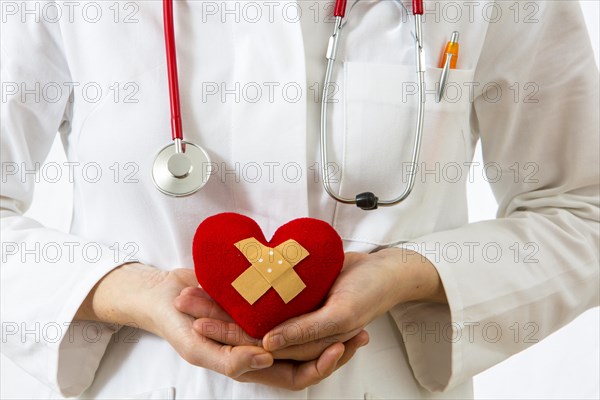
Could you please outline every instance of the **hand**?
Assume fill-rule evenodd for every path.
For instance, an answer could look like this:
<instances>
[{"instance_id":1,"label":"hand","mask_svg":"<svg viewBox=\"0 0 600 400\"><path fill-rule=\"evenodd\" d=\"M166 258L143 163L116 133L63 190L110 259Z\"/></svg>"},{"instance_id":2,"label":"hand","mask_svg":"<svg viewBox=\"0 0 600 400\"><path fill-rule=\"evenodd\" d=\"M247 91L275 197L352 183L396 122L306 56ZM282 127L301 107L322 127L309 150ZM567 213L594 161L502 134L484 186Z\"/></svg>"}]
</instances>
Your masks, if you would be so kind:
<instances>
[{"instance_id":1,"label":"hand","mask_svg":"<svg viewBox=\"0 0 600 400\"><path fill-rule=\"evenodd\" d=\"M264 348L276 354L284 350L304 345L309 345L346 336L361 330L369 323L401 302L418 300L443 302L447 301L440 279L435 268L426 258L415 252L397 248L390 248L373 254L357 253L346 253L343 269L333 286L323 307L313 312L289 320L267 333L263 339ZM287 335L286 332L294 332L293 336Z\"/></svg>"},{"instance_id":2,"label":"hand","mask_svg":"<svg viewBox=\"0 0 600 400\"><path fill-rule=\"evenodd\" d=\"M174 301L184 287L198 285L192 269L177 269L167 272L141 264L126 264L114 270L103 278L90 293L76 315L75 319L93 320L137 327L156 334L166 339L181 356L189 363L216 371L232 378L238 378L245 373L270 366L274 363L272 355L261 347L255 345L243 346L233 346L221 344L201 335L192 328L194 318L178 311L174 305ZM206 317L223 317L219 310L208 305L199 311Z\"/></svg>"},{"instance_id":3,"label":"hand","mask_svg":"<svg viewBox=\"0 0 600 400\"><path fill-rule=\"evenodd\" d=\"M350 359L365 338L358 337L345 344L337 343L326 349L318 359L300 364L289 362L279 362L273 365L273 356L261 347L250 345L234 346L220 343L201 335L192 328L194 317L182 313L175 308L176 298L184 288L198 285L193 270L187 269L178 269L171 271L163 271L141 264L132 263L123 265L109 273L92 289L76 314L74 320L91 320L138 327L165 338L184 359L192 364L216 371L239 381L254 382L296 390L302 389L318 382L331 374L337 368ZM210 300L196 310L202 316L208 318L225 318L220 308Z\"/></svg>"},{"instance_id":4,"label":"hand","mask_svg":"<svg viewBox=\"0 0 600 400\"><path fill-rule=\"evenodd\" d=\"M239 326L231 318L201 287L187 287L181 291L180 295L175 300L175 306L180 311L196 318L193 327L198 333L215 341L234 346L247 345L262 346L262 339L257 339L250 336ZM290 347L273 353L275 359L306 361L317 359L326 348L337 342L347 342L363 331L359 329L350 333L313 342L303 345ZM362 339L368 339L368 335L364 331ZM205 314L207 309L211 310L210 315Z\"/></svg>"},{"instance_id":5,"label":"hand","mask_svg":"<svg viewBox=\"0 0 600 400\"><path fill-rule=\"evenodd\" d=\"M347 334L298 346L294 346L272 354L276 360L273 365L269 368L244 374L235 379L246 382L258 382L273 386L281 387L293 390L299 390L317 383L328 376L352 358L358 348L368 343L368 336L365 331L360 330ZM229 315L209 297L204 290L198 287L186 287L175 300L176 308L180 311L198 318L193 325L194 329L201 335L218 342L233 346L261 346L262 340L250 337L239 325L235 324ZM212 310L208 314L205 310Z\"/></svg>"}]
</instances>

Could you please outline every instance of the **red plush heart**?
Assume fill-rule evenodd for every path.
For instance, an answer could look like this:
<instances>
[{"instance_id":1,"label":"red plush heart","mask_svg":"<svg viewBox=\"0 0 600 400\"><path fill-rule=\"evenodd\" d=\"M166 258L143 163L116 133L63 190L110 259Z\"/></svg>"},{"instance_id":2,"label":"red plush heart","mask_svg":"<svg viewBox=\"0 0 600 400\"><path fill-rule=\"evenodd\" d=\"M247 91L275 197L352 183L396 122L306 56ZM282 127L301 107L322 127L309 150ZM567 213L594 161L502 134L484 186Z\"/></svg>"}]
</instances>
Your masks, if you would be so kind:
<instances>
[{"instance_id":1,"label":"red plush heart","mask_svg":"<svg viewBox=\"0 0 600 400\"><path fill-rule=\"evenodd\" d=\"M295 219L277 229L270 242L267 242L258 224L252 219L242 215L233 213L223 213L207 218L198 226L193 243L193 255L197 279L204 290L253 338L261 338L274 327L292 317L312 311L320 306L342 268L344 257L342 242L336 231L328 224L319 220L308 218ZM251 236L266 246L273 248L289 239L293 239L308 251L309 255L292 267L306 286L300 293L286 304L272 286L252 305L241 296L231 284L250 267L251 263L234 244Z\"/></svg>"}]
</instances>

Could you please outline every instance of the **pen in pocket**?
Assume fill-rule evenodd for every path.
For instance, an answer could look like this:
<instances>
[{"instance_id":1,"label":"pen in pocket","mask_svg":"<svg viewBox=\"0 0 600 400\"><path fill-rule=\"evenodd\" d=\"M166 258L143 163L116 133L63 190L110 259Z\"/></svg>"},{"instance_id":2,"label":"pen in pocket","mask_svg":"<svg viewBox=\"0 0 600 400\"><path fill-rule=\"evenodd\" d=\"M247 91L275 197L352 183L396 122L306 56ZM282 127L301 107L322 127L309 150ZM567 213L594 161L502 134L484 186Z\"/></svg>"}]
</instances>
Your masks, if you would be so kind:
<instances>
[{"instance_id":1,"label":"pen in pocket","mask_svg":"<svg viewBox=\"0 0 600 400\"><path fill-rule=\"evenodd\" d=\"M449 42L447 44L442 55L440 63L439 68L442 68L437 95L437 99L438 103L442 99L447 82L448 77L450 69L455 69L457 64L459 47L459 31L454 31Z\"/></svg>"}]
</instances>

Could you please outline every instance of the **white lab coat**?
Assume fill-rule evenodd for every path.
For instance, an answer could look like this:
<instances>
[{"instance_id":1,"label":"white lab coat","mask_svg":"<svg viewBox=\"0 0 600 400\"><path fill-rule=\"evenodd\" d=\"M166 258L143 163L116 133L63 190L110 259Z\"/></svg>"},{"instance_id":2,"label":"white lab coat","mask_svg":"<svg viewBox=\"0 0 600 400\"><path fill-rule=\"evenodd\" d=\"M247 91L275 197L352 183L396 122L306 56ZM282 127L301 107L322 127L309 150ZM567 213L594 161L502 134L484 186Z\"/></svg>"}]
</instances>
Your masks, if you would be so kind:
<instances>
[{"instance_id":1,"label":"white lab coat","mask_svg":"<svg viewBox=\"0 0 600 400\"><path fill-rule=\"evenodd\" d=\"M58 396L170 398L428 398L472 396L471 377L553 332L598 302L598 138L598 75L579 6L571 2L425 2L424 34L428 69L425 125L421 159L413 194L401 205L368 212L335 203L324 192L319 179L318 143L319 101L326 46L332 25L326 17L332 6L323 2L175 2L175 23L185 138L206 148L218 169L204 189L186 198L169 198L154 189L150 173L155 153L171 141L161 2L40 2L35 15L4 10L2 40L2 152L2 292L3 354L22 370L18 384L23 395L43 398ZM191 241L196 227L205 217L224 211L240 212L254 218L269 237L280 224L304 215L329 221L343 238L346 250L370 251L378 246L405 242L436 264L450 305L415 303L400 305L368 326L372 340L347 365L320 384L297 393L237 381L185 363L162 338L127 328L116 333L106 324L69 323L87 293L102 276L131 257L163 269L192 266ZM416 106L412 20L401 21L401 9L392 1L362 1L351 11L340 47L331 114L330 158L336 164L337 190L348 197L367 190L387 199L403 190L413 137ZM71 164L62 168L63 175L71 172L74 180L73 222L69 233L46 228L23 215L31 201L35 178L25 172L43 161L58 129ZM488 174L499 206L498 219L468 225L465 186L468 171ZM438 57L454 29L460 32L460 56L444 101L435 103L434 84L439 77ZM481 139L486 166L469 166L477 141Z\"/></svg>"}]
</instances>

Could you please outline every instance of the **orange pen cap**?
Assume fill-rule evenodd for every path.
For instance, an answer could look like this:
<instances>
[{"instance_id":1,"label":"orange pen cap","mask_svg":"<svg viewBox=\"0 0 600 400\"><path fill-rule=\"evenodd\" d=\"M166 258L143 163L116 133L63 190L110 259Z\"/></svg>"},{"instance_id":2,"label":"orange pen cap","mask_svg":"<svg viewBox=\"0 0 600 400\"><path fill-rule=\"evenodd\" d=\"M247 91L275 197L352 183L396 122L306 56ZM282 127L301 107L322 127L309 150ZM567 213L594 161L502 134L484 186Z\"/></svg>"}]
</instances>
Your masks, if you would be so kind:
<instances>
[{"instance_id":1,"label":"orange pen cap","mask_svg":"<svg viewBox=\"0 0 600 400\"><path fill-rule=\"evenodd\" d=\"M452 33L451 40L447 44L445 48L440 61L439 68L444 68L447 59L449 54L453 55L450 60L450 69L455 69L457 64L459 48L458 37L459 39L459 34L456 30Z\"/></svg>"}]
</instances>

